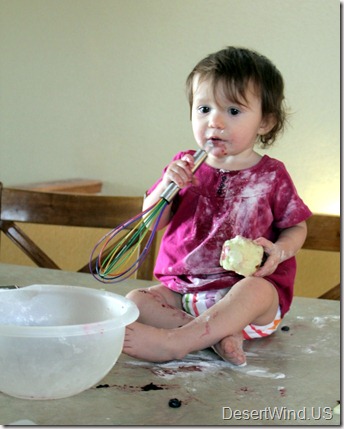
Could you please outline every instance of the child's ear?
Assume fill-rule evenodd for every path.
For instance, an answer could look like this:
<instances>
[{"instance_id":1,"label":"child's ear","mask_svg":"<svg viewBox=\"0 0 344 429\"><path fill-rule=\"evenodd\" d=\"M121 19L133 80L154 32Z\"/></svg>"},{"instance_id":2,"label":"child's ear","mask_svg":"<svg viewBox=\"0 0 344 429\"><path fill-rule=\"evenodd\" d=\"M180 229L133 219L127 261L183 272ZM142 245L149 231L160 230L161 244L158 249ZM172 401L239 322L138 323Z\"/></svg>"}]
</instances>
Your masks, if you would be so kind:
<instances>
[{"instance_id":1,"label":"child's ear","mask_svg":"<svg viewBox=\"0 0 344 429\"><path fill-rule=\"evenodd\" d=\"M270 132L277 122L274 114L268 114L262 119L259 130L258 131L258 135L264 135Z\"/></svg>"}]
</instances>

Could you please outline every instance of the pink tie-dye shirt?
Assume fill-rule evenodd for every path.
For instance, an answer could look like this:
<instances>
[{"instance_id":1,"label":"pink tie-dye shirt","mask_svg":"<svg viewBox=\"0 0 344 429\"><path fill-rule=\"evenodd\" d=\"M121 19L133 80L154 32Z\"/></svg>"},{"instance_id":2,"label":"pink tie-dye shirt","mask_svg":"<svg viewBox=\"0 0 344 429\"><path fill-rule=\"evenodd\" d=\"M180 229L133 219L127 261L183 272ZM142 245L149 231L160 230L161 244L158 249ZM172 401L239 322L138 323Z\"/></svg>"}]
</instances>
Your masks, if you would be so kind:
<instances>
[{"instance_id":1,"label":"pink tie-dye shirt","mask_svg":"<svg viewBox=\"0 0 344 429\"><path fill-rule=\"evenodd\" d=\"M163 236L154 272L157 279L168 288L181 294L192 292L220 289L230 287L242 278L233 272L225 271L219 263L223 242L238 235L253 239L264 237L271 241L275 242L281 230L293 226L309 217L311 212L298 195L294 185L283 163L266 155L254 167L236 171L227 171L216 169L204 163L195 174L200 184L182 189L171 203L173 215ZM278 291L282 316L289 310L293 295L293 288L296 271L296 263L294 257L281 263L273 274L265 278L273 283ZM187 153L194 154L194 151L179 152L173 160L182 158ZM152 191L162 179L160 179L148 192Z\"/></svg>"}]
</instances>

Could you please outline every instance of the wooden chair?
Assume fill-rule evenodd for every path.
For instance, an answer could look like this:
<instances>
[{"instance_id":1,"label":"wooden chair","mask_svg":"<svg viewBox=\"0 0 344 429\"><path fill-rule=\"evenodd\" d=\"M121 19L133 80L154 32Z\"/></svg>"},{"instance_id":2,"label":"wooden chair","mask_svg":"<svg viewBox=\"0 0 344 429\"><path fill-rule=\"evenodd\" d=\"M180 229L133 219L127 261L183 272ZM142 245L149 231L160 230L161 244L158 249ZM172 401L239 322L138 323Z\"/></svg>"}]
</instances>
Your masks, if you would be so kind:
<instances>
[{"instance_id":1,"label":"wooden chair","mask_svg":"<svg viewBox=\"0 0 344 429\"><path fill-rule=\"evenodd\" d=\"M307 238L303 246L303 249L340 252L340 217L333 215L325 215L315 214L307 220L308 233ZM340 284L338 284L325 293L317 298L325 299L340 300Z\"/></svg>"},{"instance_id":2,"label":"wooden chair","mask_svg":"<svg viewBox=\"0 0 344 429\"><path fill-rule=\"evenodd\" d=\"M7 188L0 183L0 230L22 250L37 266L45 268L61 269L20 227L19 223L25 223L67 226L74 226L94 228L105 228L112 229L141 212L142 208L143 197L106 196L101 195L65 193L34 191L25 189ZM146 259L140 267L137 273L137 278L141 279L152 280L154 263L154 250L156 241L154 237L151 250ZM88 262L79 272L89 272ZM149 237L149 232L140 247L144 247ZM90 243L90 254L93 247L95 243Z\"/></svg>"}]
</instances>

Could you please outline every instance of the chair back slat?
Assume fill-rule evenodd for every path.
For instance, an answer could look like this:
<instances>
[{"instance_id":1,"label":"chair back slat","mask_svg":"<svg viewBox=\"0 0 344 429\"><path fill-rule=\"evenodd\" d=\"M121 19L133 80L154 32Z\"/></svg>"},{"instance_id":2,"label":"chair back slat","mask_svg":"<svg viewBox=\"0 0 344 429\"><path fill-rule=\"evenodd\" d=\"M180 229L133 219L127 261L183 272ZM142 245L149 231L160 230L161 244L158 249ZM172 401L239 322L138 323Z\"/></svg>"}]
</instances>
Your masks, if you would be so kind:
<instances>
[{"instance_id":1,"label":"chair back slat","mask_svg":"<svg viewBox=\"0 0 344 429\"><path fill-rule=\"evenodd\" d=\"M0 219L8 221L44 224L109 228L112 228L124 222L139 213L142 209L143 197L102 196L98 195L78 194L47 192L42 192L17 189L3 188L2 193Z\"/></svg>"},{"instance_id":2,"label":"chair back slat","mask_svg":"<svg viewBox=\"0 0 344 429\"><path fill-rule=\"evenodd\" d=\"M95 228L107 228L111 230L131 219L142 211L143 197L113 196L36 191L17 188L4 188L0 181L0 230L26 254L39 267L60 269L57 264L18 226L25 223ZM154 257L154 249L158 240L154 236L151 251L137 272L137 278L149 280L153 279ZM88 263L78 271L86 272L90 270ZM149 232L140 246L143 248L148 239ZM93 243L89 246L91 252ZM133 228L135 224L128 227Z\"/></svg>"}]
</instances>

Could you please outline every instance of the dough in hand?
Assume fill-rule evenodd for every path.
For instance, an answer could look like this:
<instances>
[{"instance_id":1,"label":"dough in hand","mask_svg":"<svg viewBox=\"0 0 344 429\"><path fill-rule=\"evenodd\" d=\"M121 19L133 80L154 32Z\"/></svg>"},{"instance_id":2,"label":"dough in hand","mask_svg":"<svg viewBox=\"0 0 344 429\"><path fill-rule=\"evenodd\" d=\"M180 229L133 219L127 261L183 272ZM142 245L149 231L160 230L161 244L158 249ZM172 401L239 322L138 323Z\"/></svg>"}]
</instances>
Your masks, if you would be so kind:
<instances>
[{"instance_id":1,"label":"dough in hand","mask_svg":"<svg viewBox=\"0 0 344 429\"><path fill-rule=\"evenodd\" d=\"M245 277L251 276L260 266L262 262L264 252L263 247L257 244L250 239L238 235L234 238L224 242L220 259L220 265L226 270L235 272Z\"/></svg>"}]
</instances>

